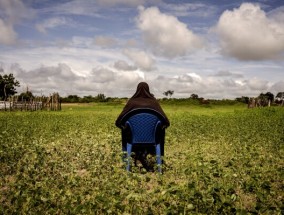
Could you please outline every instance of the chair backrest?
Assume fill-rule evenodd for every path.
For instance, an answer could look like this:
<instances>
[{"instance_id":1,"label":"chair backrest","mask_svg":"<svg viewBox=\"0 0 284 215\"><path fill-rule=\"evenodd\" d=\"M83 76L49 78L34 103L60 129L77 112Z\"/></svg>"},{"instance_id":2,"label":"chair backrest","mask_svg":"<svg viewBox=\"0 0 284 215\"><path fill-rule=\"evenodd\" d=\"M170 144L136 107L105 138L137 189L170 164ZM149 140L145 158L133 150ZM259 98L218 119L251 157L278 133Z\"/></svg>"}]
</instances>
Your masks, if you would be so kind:
<instances>
[{"instance_id":1,"label":"chair backrest","mask_svg":"<svg viewBox=\"0 0 284 215\"><path fill-rule=\"evenodd\" d=\"M137 143L144 144L154 144L156 141L156 137L157 129L161 124L161 122L157 116L151 113L137 113L137 114L130 116L126 122L126 124L130 127L132 135L132 144L139 144Z\"/></svg>"},{"instance_id":2,"label":"chair backrest","mask_svg":"<svg viewBox=\"0 0 284 215\"><path fill-rule=\"evenodd\" d=\"M158 118L161 122L163 125L166 121L166 120L164 116L162 114L155 110L150 108L136 108L128 112L123 116L121 120L121 124L124 125L129 118L134 115L141 113L147 113L152 114L158 117Z\"/></svg>"}]
</instances>

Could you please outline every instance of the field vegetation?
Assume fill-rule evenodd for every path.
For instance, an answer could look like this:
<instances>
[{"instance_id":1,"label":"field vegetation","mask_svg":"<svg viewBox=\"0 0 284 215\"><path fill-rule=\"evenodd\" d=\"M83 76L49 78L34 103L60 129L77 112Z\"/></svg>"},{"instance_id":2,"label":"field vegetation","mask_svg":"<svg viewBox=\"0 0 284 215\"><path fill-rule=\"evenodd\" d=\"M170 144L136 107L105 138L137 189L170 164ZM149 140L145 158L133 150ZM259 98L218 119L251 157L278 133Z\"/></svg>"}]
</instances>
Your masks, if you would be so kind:
<instances>
[{"instance_id":1,"label":"field vegetation","mask_svg":"<svg viewBox=\"0 0 284 215\"><path fill-rule=\"evenodd\" d=\"M95 103L62 105L62 111L54 112L43 111L31 112L0 112L0 214L279 214L283 213L283 178L284 108L278 107L247 109L246 104L220 105L199 105L173 104L164 102L162 105L171 122L171 126L166 130L165 162L162 175L157 172L146 172L140 165L133 167L131 173L127 173L121 159L120 130L114 126L115 119L123 108L123 104L103 104Z\"/></svg>"}]
</instances>

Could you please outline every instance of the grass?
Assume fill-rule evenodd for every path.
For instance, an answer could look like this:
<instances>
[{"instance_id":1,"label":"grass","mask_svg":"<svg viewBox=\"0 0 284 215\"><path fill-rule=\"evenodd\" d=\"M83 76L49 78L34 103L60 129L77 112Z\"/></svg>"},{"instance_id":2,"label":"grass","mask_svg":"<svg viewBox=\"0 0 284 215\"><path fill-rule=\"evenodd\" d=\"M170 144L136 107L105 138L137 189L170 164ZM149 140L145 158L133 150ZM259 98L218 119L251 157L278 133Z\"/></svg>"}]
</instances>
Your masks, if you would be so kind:
<instances>
[{"instance_id":1,"label":"grass","mask_svg":"<svg viewBox=\"0 0 284 215\"><path fill-rule=\"evenodd\" d=\"M114 122L123 107L122 105L93 104L77 105L63 105L62 112L0 112L0 214L141 214L283 214L283 172L284 108L276 108L248 109L244 106L218 106L204 107L181 105L162 105L172 124L166 131L165 162L163 175L134 167L132 173L127 174L121 161L120 130L114 126Z\"/></svg>"}]
</instances>

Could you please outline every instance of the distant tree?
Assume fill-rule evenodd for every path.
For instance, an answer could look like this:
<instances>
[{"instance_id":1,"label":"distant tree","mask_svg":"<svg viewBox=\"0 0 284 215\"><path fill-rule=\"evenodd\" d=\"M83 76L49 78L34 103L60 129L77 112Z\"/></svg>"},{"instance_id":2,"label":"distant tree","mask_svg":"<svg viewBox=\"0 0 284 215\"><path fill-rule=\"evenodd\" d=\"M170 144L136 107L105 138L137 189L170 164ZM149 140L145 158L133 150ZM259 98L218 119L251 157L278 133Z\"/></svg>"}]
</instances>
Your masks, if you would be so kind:
<instances>
[{"instance_id":1,"label":"distant tree","mask_svg":"<svg viewBox=\"0 0 284 215\"><path fill-rule=\"evenodd\" d=\"M4 74L3 77L0 73L0 99L2 99L6 101L8 97L13 95L17 93L15 87L19 87L20 85L19 81L15 80L15 78L12 73L10 74Z\"/></svg>"},{"instance_id":2,"label":"distant tree","mask_svg":"<svg viewBox=\"0 0 284 215\"><path fill-rule=\"evenodd\" d=\"M284 92L278 92L275 98L278 100L283 100L284 98Z\"/></svg>"},{"instance_id":3,"label":"distant tree","mask_svg":"<svg viewBox=\"0 0 284 215\"><path fill-rule=\"evenodd\" d=\"M198 95L196 94L191 94L190 98L193 99L198 99Z\"/></svg>"},{"instance_id":4,"label":"distant tree","mask_svg":"<svg viewBox=\"0 0 284 215\"><path fill-rule=\"evenodd\" d=\"M69 96L65 99L64 100L65 102L76 103L80 101L80 97L76 95L67 95Z\"/></svg>"},{"instance_id":5,"label":"distant tree","mask_svg":"<svg viewBox=\"0 0 284 215\"><path fill-rule=\"evenodd\" d=\"M278 92L275 98L280 99L284 99L284 92Z\"/></svg>"},{"instance_id":6,"label":"distant tree","mask_svg":"<svg viewBox=\"0 0 284 215\"><path fill-rule=\"evenodd\" d=\"M171 97L174 93L174 91L172 90L168 90L163 93L165 96L170 96Z\"/></svg>"},{"instance_id":7,"label":"distant tree","mask_svg":"<svg viewBox=\"0 0 284 215\"><path fill-rule=\"evenodd\" d=\"M27 91L20 94L19 97L20 100L28 101L32 101L34 98L34 94L33 96L32 92L27 89Z\"/></svg>"},{"instance_id":8,"label":"distant tree","mask_svg":"<svg viewBox=\"0 0 284 215\"><path fill-rule=\"evenodd\" d=\"M283 107L284 103L284 92L278 92L275 98L275 103L278 104L282 105Z\"/></svg>"},{"instance_id":9,"label":"distant tree","mask_svg":"<svg viewBox=\"0 0 284 215\"><path fill-rule=\"evenodd\" d=\"M270 105L274 100L274 95L270 92L266 92L268 93L263 94L265 93L261 93L258 97L257 100L258 98L258 105L263 107L266 106L270 106Z\"/></svg>"},{"instance_id":10,"label":"distant tree","mask_svg":"<svg viewBox=\"0 0 284 215\"><path fill-rule=\"evenodd\" d=\"M101 94L98 94L95 98L96 101L101 102L105 102L106 100L106 96L105 95L100 93Z\"/></svg>"},{"instance_id":11,"label":"distant tree","mask_svg":"<svg viewBox=\"0 0 284 215\"><path fill-rule=\"evenodd\" d=\"M270 102L271 104L274 100L274 94L270 93L272 92L267 92L265 95L268 99Z\"/></svg>"},{"instance_id":12,"label":"distant tree","mask_svg":"<svg viewBox=\"0 0 284 215\"><path fill-rule=\"evenodd\" d=\"M247 104L248 104L250 99L248 98L250 97L241 96L243 97L239 97L235 99L236 101L241 102Z\"/></svg>"},{"instance_id":13,"label":"distant tree","mask_svg":"<svg viewBox=\"0 0 284 215\"><path fill-rule=\"evenodd\" d=\"M260 95L258 96L256 100L257 100L257 106L263 107L268 105L268 99L265 95L264 93L260 93Z\"/></svg>"},{"instance_id":14,"label":"distant tree","mask_svg":"<svg viewBox=\"0 0 284 215\"><path fill-rule=\"evenodd\" d=\"M88 96L84 96L81 100L81 102L86 103L94 102L95 100L96 99L92 96L90 95Z\"/></svg>"}]
</instances>

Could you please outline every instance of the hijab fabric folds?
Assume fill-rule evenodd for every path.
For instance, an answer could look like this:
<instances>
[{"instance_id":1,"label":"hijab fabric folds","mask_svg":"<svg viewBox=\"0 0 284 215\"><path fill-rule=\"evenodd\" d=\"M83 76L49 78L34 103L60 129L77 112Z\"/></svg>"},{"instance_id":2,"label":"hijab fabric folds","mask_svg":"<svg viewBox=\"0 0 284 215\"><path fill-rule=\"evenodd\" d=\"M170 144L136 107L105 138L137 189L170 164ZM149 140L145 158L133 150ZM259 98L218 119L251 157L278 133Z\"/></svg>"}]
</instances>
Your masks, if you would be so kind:
<instances>
[{"instance_id":1,"label":"hijab fabric folds","mask_svg":"<svg viewBox=\"0 0 284 215\"><path fill-rule=\"evenodd\" d=\"M131 97L132 99L137 98L144 98L155 99L153 95L150 92L150 90L148 84L145 82L140 82L137 87L137 89L134 95Z\"/></svg>"}]
</instances>

